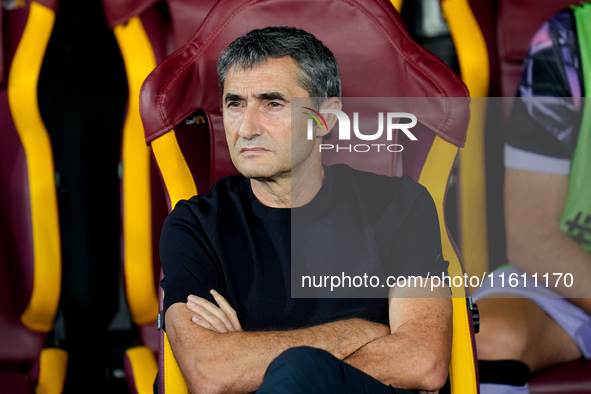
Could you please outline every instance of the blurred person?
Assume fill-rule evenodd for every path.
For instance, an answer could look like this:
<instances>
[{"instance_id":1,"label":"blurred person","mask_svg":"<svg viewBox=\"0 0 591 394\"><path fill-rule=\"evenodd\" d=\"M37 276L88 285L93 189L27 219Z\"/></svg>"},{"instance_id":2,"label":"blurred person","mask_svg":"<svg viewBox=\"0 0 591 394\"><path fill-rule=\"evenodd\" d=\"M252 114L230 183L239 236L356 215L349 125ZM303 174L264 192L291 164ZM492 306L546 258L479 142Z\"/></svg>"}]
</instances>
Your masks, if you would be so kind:
<instances>
[{"instance_id":1,"label":"blurred person","mask_svg":"<svg viewBox=\"0 0 591 394\"><path fill-rule=\"evenodd\" d=\"M481 331L476 337L480 369L490 384L481 384L481 393L528 393L527 380L530 374L539 372L553 365L591 356L591 184L588 180L591 173L591 110L583 98L591 89L591 3L586 4L562 11L541 26L532 39L520 80L518 94L511 113L505 150L505 216L508 259L512 265L500 267L495 278L476 292L481 319ZM511 275L518 280L518 286L508 286L506 280ZM498 275L504 275L505 287L501 287L502 278Z\"/></svg>"}]
</instances>

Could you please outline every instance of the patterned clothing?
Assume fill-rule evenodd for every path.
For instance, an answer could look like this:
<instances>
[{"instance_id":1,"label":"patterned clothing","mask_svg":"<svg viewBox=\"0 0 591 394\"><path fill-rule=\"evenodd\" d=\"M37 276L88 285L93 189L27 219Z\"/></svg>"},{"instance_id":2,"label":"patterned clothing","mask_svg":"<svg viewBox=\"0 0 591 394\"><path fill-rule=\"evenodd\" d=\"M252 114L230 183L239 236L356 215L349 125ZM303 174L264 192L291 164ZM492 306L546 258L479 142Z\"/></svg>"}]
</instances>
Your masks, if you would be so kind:
<instances>
[{"instance_id":1,"label":"patterned clothing","mask_svg":"<svg viewBox=\"0 0 591 394\"><path fill-rule=\"evenodd\" d=\"M519 85L518 96L512 110L505 149L505 164L507 168L564 175L569 174L571 157L577 142L582 109L583 81L579 48L572 10L566 10L559 13L540 27L532 39L529 51L525 61Z\"/></svg>"}]
</instances>

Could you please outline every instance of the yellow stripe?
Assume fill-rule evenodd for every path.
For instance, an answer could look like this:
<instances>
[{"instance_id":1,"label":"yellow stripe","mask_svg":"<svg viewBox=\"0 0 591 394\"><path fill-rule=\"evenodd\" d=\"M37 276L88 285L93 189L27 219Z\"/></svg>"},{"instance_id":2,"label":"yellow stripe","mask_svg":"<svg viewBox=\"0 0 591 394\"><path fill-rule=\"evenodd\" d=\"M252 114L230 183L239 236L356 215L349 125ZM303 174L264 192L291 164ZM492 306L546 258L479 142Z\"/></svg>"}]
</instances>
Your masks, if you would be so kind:
<instances>
[{"instance_id":1,"label":"yellow stripe","mask_svg":"<svg viewBox=\"0 0 591 394\"><path fill-rule=\"evenodd\" d=\"M166 189L169 194L172 209L181 199L188 199L197 194L197 188L187 163L183 155L177 140L174 129L154 140L151 144L153 152L162 175ZM190 393L188 389L172 351L167 335L164 332L164 348L160 350L161 354L164 358L164 377L165 393L186 394Z\"/></svg>"},{"instance_id":2,"label":"yellow stripe","mask_svg":"<svg viewBox=\"0 0 591 394\"><path fill-rule=\"evenodd\" d=\"M470 275L479 276L489 268L488 256L488 230L486 186L485 151L485 136L486 98L477 98L471 100L470 106L471 116L465 147L460 151L459 162L459 183L461 231L461 248L466 271Z\"/></svg>"},{"instance_id":3,"label":"yellow stripe","mask_svg":"<svg viewBox=\"0 0 591 394\"><path fill-rule=\"evenodd\" d=\"M460 67L462 79L469 89L471 97L485 97L488 95L489 83L489 64L486 44L484 38L477 22L472 12L467 0L445 0L441 2L443 11L451 33L456 50Z\"/></svg>"},{"instance_id":4,"label":"yellow stripe","mask_svg":"<svg viewBox=\"0 0 591 394\"><path fill-rule=\"evenodd\" d=\"M158 372L158 365L153 351L149 348L145 346L138 346L126 350L126 354L130 362L136 390L138 394L153 394L153 384Z\"/></svg>"},{"instance_id":5,"label":"yellow stripe","mask_svg":"<svg viewBox=\"0 0 591 394\"><path fill-rule=\"evenodd\" d=\"M126 69L129 95L128 108L123 131L122 155L123 169L123 215L125 284L128 303L134 322L139 325L150 323L156 319L158 311L157 293L154 288L152 241L151 195L150 178L150 152L145 143L143 129L139 112L139 95L142 82L156 66L156 60L149 40L139 17L133 17L124 25L118 25L113 29L120 48Z\"/></svg>"},{"instance_id":6,"label":"yellow stripe","mask_svg":"<svg viewBox=\"0 0 591 394\"><path fill-rule=\"evenodd\" d=\"M402 6L403 0L391 0L392 5L395 7L398 12L400 12Z\"/></svg>"},{"instance_id":7,"label":"yellow stripe","mask_svg":"<svg viewBox=\"0 0 591 394\"><path fill-rule=\"evenodd\" d=\"M485 133L486 99L477 99L470 102L471 120L469 125L465 147L460 152L459 164L461 217L461 242L462 254L466 270L469 275L479 275L488 269L488 244L486 198ZM484 38L467 0L444 0L441 5L451 32L458 56L462 79L467 86L472 97L487 97L489 86L489 62L486 44Z\"/></svg>"},{"instance_id":8,"label":"yellow stripe","mask_svg":"<svg viewBox=\"0 0 591 394\"><path fill-rule=\"evenodd\" d=\"M154 140L151 145L171 201L172 209L180 199L188 199L197 194L197 189L192 175L179 146L174 130L172 130L167 133ZM161 354L164 358L164 377L165 393L176 393L180 394L189 393L188 389L172 351L167 335L164 332L164 349L161 349Z\"/></svg>"},{"instance_id":9,"label":"yellow stripe","mask_svg":"<svg viewBox=\"0 0 591 394\"><path fill-rule=\"evenodd\" d=\"M456 146L436 136L418 181L428 189L434 200L438 214L442 239L443 256L449 261L449 277L463 275L461 264L449 238L444 216L444 199L449 175L458 150ZM464 287L452 287L453 319L453 337L450 367L450 376L451 392L465 394L477 393L476 375L472 350L472 343L465 296Z\"/></svg>"},{"instance_id":10,"label":"yellow stripe","mask_svg":"<svg viewBox=\"0 0 591 394\"><path fill-rule=\"evenodd\" d=\"M40 355L39 378L36 388L36 394L62 394L65 382L68 360L68 355L66 351L56 348L46 348L42 350Z\"/></svg>"},{"instance_id":11,"label":"yellow stripe","mask_svg":"<svg viewBox=\"0 0 591 394\"><path fill-rule=\"evenodd\" d=\"M472 340L467 311L466 298L452 298L454 315L453 318L453 339L449 373L451 392L453 394L476 394L478 389L473 348L474 344Z\"/></svg>"},{"instance_id":12,"label":"yellow stripe","mask_svg":"<svg viewBox=\"0 0 591 394\"><path fill-rule=\"evenodd\" d=\"M165 393L184 394L188 394L189 391L171 349L166 333L164 333L164 349L163 349L165 378L164 379Z\"/></svg>"},{"instance_id":13,"label":"yellow stripe","mask_svg":"<svg viewBox=\"0 0 591 394\"><path fill-rule=\"evenodd\" d=\"M11 114L26 155L28 169L34 256L34 281L30 302L21 317L22 323L30 329L45 332L51 330L58 306L61 286L61 255L57 200L55 186L55 178L51 144L47 131L41 118L38 106L37 89L39 75L46 48L54 25L55 15L51 9L32 1L30 8L28 20L10 70L8 84L8 97Z\"/></svg>"},{"instance_id":14,"label":"yellow stripe","mask_svg":"<svg viewBox=\"0 0 591 394\"><path fill-rule=\"evenodd\" d=\"M189 168L180 149L174 130L172 130L153 141L151 145L165 184L166 189L169 193L172 209L180 199L188 199L197 194L197 190L196 185Z\"/></svg>"},{"instance_id":15,"label":"yellow stripe","mask_svg":"<svg viewBox=\"0 0 591 394\"><path fill-rule=\"evenodd\" d=\"M177 140L175 130L171 130L165 134L152 141L151 146L163 179L165 186L170 198L172 209L181 199L188 199L197 194L197 188L188 165L183 155ZM165 393L188 394L189 391L173 353L166 333L164 333L164 348L160 350L161 354L164 358L164 377Z\"/></svg>"}]
</instances>

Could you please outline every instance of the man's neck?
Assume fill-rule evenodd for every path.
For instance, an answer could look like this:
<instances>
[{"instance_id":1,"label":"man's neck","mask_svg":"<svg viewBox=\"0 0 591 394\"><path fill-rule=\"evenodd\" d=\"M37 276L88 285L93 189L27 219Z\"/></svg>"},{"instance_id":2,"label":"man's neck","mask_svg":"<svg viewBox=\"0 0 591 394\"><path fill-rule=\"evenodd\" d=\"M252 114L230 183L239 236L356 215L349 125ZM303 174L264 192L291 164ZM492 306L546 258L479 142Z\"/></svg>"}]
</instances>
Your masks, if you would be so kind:
<instances>
[{"instance_id":1,"label":"man's neck","mask_svg":"<svg viewBox=\"0 0 591 394\"><path fill-rule=\"evenodd\" d=\"M264 205L275 208L291 208L303 206L311 201L316 196L322 185L324 177L324 168L320 165L313 170L292 172L283 176L272 179L251 179L251 188L256 198Z\"/></svg>"}]
</instances>

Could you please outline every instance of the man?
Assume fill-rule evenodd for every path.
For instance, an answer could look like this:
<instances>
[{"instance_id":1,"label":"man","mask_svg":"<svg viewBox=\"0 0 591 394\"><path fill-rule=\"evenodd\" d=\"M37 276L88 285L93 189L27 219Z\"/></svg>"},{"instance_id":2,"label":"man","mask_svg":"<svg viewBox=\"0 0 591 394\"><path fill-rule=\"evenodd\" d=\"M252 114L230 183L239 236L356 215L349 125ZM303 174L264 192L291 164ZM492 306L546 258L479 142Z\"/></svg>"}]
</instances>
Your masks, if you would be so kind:
<instances>
[{"instance_id":1,"label":"man","mask_svg":"<svg viewBox=\"0 0 591 394\"><path fill-rule=\"evenodd\" d=\"M583 28L591 23L591 4L587 4L561 12L542 25L533 38L520 81L519 96L515 101L509 125L508 141L505 150L505 210L508 259L515 267L504 267L503 272L506 279L511 275L520 280L517 286L500 288L500 277L495 278L494 288L489 284L476 293L476 297L487 297L478 301L481 319L481 331L476 337L481 372L489 368L495 371L490 383L481 385L481 393L528 393L527 381L529 373L535 373L556 364L591 356L591 225L591 205L587 186L591 162L584 152L589 152L590 112L583 116L585 86L583 80L591 81L591 68L581 55L587 50L587 60L591 49L582 43L591 41L591 34ZM492 298L504 294L517 298ZM548 289L544 275L550 275ZM537 286L532 275L537 275ZM525 271L527 282L522 279Z\"/></svg>"},{"instance_id":2,"label":"man","mask_svg":"<svg viewBox=\"0 0 591 394\"><path fill-rule=\"evenodd\" d=\"M292 213L307 218L312 226L345 235L361 230L368 235L359 243L338 246L344 257L374 248L376 234L389 234L388 241L377 247L385 253L383 264L403 266L427 277L426 267L446 270L446 263L442 260L439 229L435 207L427 191L408 177L392 178L357 172L344 165L323 168L319 148L321 138L337 123L335 115L325 115L327 127L314 129L317 138L296 138L306 135L306 117L292 117L293 97L302 97L315 109L341 109L339 69L332 53L311 34L294 28L271 27L251 32L231 43L218 61L225 133L233 163L244 176L224 178L215 183L209 196L197 196L176 206L163 227L161 246L166 329L170 343L187 384L193 392L258 393L361 392L381 393L406 392L389 386L410 390L438 390L446 381L451 348L451 302L448 289L396 289L391 299L347 299L291 298L291 250L295 241L291 232ZM370 196L379 192L381 197L370 226L359 230L341 219L362 211ZM315 258L302 247L295 248L302 259Z\"/></svg>"}]
</instances>

